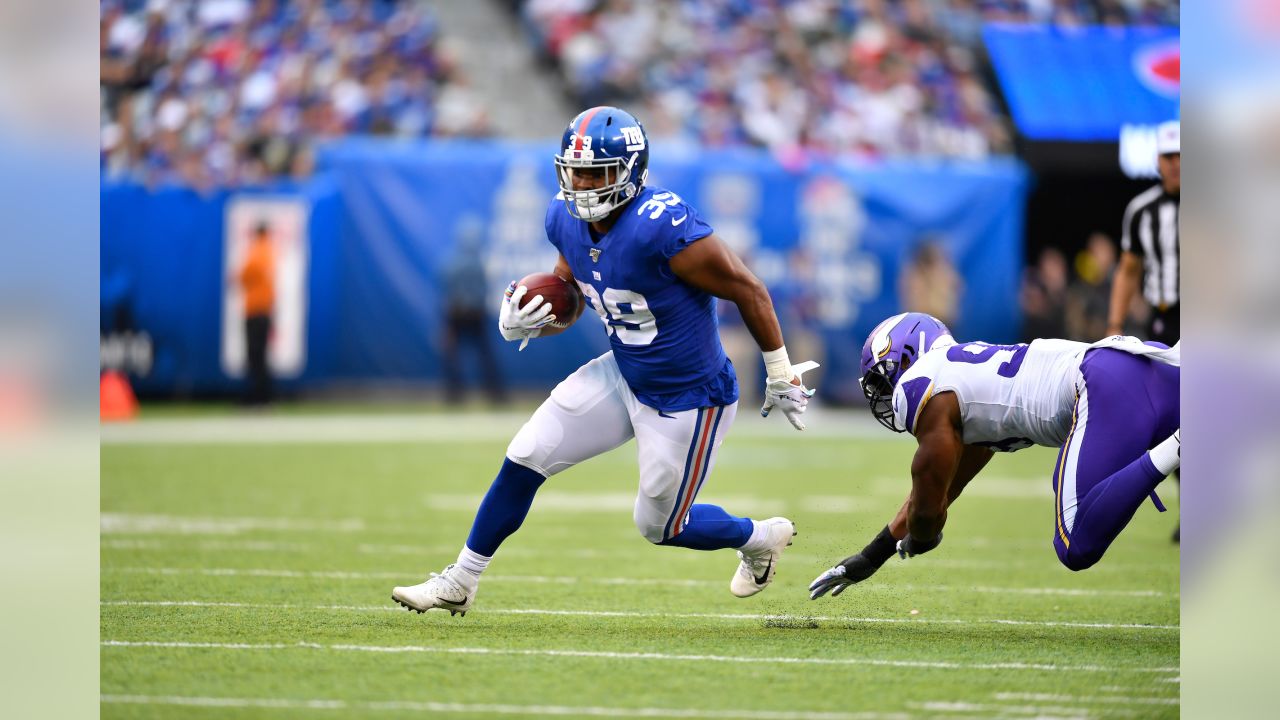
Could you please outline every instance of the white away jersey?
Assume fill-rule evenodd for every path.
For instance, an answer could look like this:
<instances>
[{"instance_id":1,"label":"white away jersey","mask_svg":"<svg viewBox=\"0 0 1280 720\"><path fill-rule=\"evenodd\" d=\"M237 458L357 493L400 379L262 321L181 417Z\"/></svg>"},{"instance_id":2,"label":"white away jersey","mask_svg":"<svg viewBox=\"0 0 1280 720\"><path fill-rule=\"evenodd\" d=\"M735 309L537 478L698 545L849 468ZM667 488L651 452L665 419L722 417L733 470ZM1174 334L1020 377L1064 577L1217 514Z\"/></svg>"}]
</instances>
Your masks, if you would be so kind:
<instances>
[{"instance_id":1,"label":"white away jersey","mask_svg":"<svg viewBox=\"0 0 1280 720\"><path fill-rule=\"evenodd\" d=\"M1008 453L1035 444L1056 447L1064 443L1069 432L1080 375L1079 367L1089 344L1057 339L1038 339L1029 344L995 345L979 342L962 343L926 352L902 376L893 394L893 409L897 424L914 434L915 425L929 399L936 394L949 391L956 393L961 413L963 442Z\"/></svg>"}]
</instances>

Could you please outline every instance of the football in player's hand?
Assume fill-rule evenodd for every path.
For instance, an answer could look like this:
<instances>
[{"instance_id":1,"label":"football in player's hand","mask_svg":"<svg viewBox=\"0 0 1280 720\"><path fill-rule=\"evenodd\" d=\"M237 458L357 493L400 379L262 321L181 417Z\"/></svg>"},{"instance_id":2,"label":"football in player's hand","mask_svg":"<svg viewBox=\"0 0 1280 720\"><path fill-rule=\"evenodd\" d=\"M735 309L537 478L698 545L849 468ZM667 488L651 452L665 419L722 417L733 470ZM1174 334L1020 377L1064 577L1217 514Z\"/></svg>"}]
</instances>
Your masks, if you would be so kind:
<instances>
[{"instance_id":1,"label":"football in player's hand","mask_svg":"<svg viewBox=\"0 0 1280 720\"><path fill-rule=\"evenodd\" d=\"M541 295L545 302L549 302L557 319L541 329L541 338L561 333L576 321L584 309L585 299L580 289L574 284L566 281L554 273L546 272L538 272L526 276L516 284L527 286L527 291L521 302L521 307L533 297Z\"/></svg>"}]
</instances>

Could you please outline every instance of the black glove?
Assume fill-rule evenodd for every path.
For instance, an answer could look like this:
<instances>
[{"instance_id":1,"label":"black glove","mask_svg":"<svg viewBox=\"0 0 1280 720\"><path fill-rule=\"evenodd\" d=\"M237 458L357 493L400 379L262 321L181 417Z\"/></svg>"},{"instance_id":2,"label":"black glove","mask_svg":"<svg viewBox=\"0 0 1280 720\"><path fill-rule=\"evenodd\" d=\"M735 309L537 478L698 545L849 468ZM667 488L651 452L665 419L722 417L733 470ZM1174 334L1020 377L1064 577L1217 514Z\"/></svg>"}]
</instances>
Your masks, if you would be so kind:
<instances>
[{"instance_id":1,"label":"black glove","mask_svg":"<svg viewBox=\"0 0 1280 720\"><path fill-rule=\"evenodd\" d=\"M926 541L920 541L916 540L910 535L897 542L896 549L900 557L904 559L925 553L935 548L941 543L943 536L941 530L938 535L934 539Z\"/></svg>"},{"instance_id":2,"label":"black glove","mask_svg":"<svg viewBox=\"0 0 1280 720\"><path fill-rule=\"evenodd\" d=\"M830 591L832 597L838 596L848 586L866 579L875 573L895 553L895 541L887 526L861 552L845 559L839 564L826 571L815 579L809 586L811 600L818 599Z\"/></svg>"}]
</instances>

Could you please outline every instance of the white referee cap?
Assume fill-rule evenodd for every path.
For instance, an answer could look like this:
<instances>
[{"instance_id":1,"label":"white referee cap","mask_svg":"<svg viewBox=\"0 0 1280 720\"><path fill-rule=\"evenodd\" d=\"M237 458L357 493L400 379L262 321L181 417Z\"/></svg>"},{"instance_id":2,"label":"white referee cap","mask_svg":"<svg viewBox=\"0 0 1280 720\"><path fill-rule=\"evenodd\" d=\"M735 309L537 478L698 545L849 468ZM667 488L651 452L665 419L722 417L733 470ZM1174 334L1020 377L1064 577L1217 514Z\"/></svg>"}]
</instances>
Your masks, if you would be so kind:
<instances>
[{"instance_id":1,"label":"white referee cap","mask_svg":"<svg viewBox=\"0 0 1280 720\"><path fill-rule=\"evenodd\" d=\"M1180 153L1180 121L1168 121L1157 126L1156 133L1156 146L1158 155L1163 155L1176 153Z\"/></svg>"}]
</instances>

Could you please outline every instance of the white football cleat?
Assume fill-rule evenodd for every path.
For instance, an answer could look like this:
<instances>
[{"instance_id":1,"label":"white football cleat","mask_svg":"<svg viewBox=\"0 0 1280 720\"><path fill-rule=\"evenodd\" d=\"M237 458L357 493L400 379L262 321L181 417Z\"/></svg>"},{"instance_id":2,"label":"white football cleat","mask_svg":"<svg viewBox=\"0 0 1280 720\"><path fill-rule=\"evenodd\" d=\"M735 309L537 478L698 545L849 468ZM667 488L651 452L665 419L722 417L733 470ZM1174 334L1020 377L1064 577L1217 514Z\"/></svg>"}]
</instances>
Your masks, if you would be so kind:
<instances>
[{"instance_id":1,"label":"white football cleat","mask_svg":"<svg viewBox=\"0 0 1280 720\"><path fill-rule=\"evenodd\" d=\"M784 549L792 544L793 538L797 533L793 522L783 517L775 517L760 522L768 527L769 546L766 550L748 553L743 551L737 551L741 561L730 583L731 592L736 596L742 598L753 596L767 587L772 581L776 573L778 562Z\"/></svg>"},{"instance_id":2,"label":"white football cleat","mask_svg":"<svg viewBox=\"0 0 1280 720\"><path fill-rule=\"evenodd\" d=\"M413 586L393 588L392 600L409 610L415 610L420 614L430 609L437 608L449 610L451 615L460 613L464 615L473 605L479 579L452 564L439 573L432 573L427 581Z\"/></svg>"}]
</instances>

